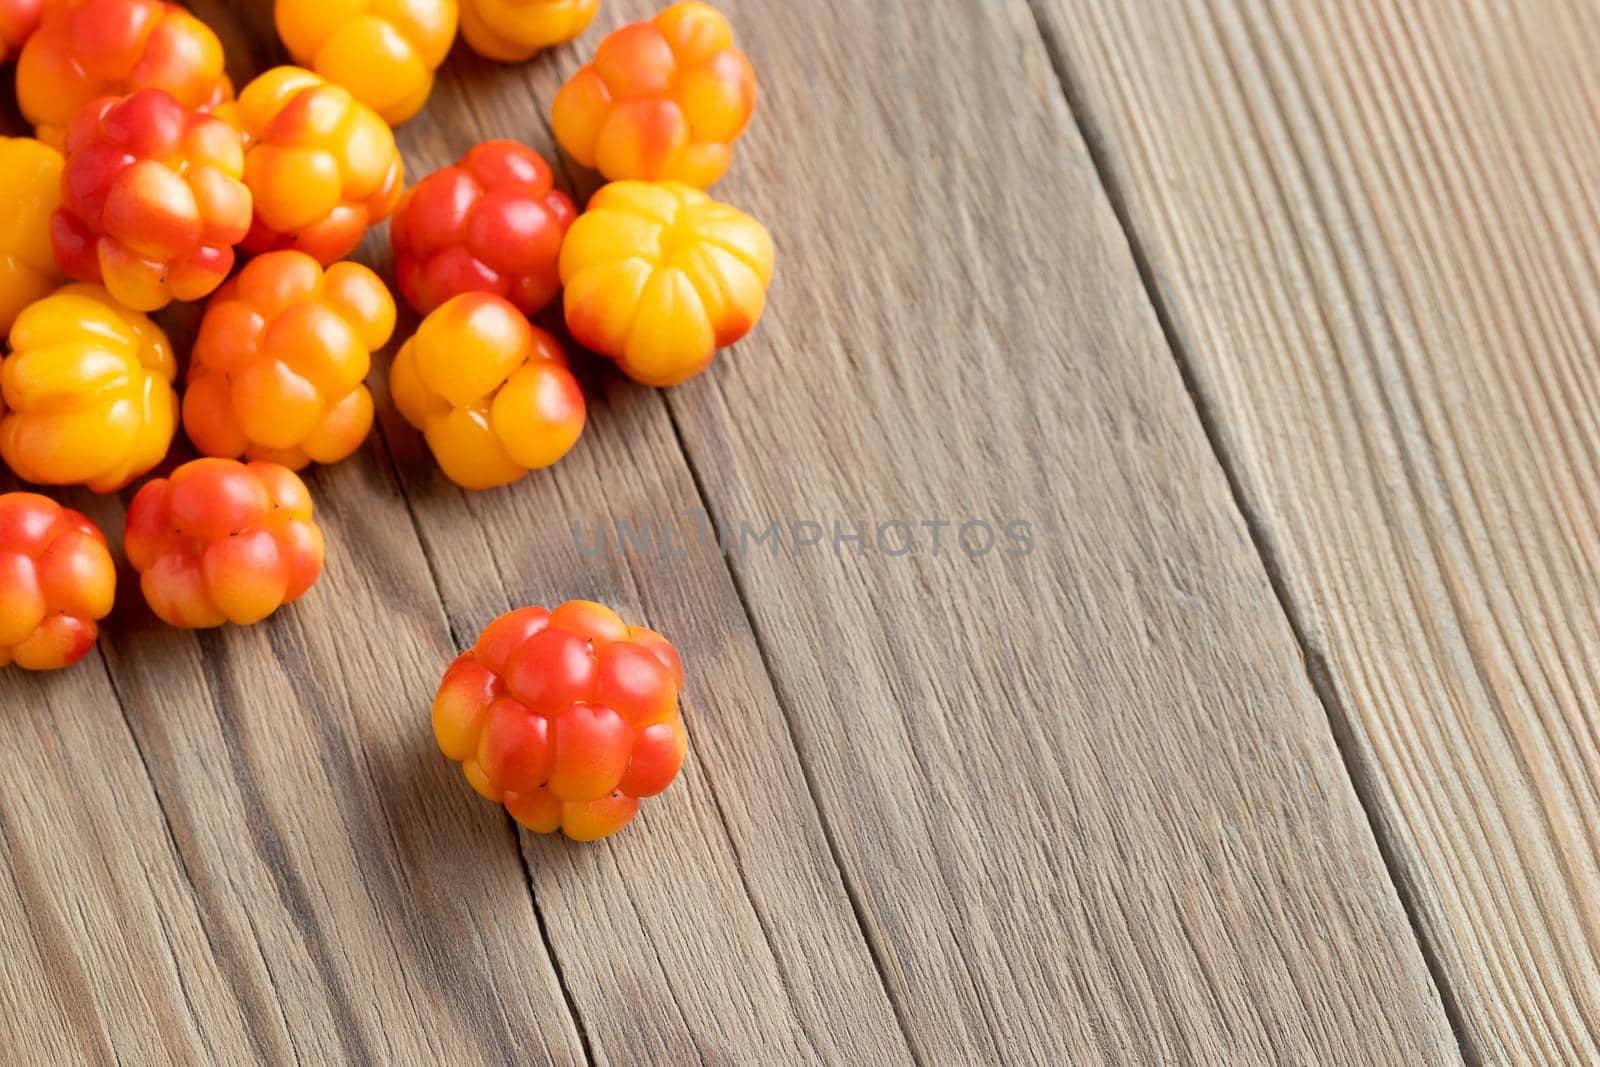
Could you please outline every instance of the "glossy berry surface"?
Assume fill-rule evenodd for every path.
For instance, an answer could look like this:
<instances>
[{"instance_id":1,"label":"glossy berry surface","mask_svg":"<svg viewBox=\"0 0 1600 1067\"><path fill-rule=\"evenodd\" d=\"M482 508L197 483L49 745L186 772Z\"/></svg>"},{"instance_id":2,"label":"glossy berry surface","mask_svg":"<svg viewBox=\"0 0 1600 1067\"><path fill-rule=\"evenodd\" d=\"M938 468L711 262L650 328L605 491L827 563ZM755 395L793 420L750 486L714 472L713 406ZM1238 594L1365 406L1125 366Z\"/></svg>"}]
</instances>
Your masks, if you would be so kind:
<instances>
[{"instance_id":1,"label":"glossy berry surface","mask_svg":"<svg viewBox=\"0 0 1600 1067\"><path fill-rule=\"evenodd\" d=\"M10 352L0 367L0 455L19 478L38 484L61 485L82 484L97 492L114 492L163 461L177 428L178 398L173 386L177 364L165 334L144 315L121 308L100 286L70 285L29 306L18 318L10 333Z\"/></svg>"},{"instance_id":2,"label":"glossy berry surface","mask_svg":"<svg viewBox=\"0 0 1600 1067\"><path fill-rule=\"evenodd\" d=\"M342 86L393 126L413 117L426 102L434 83L434 72L448 54L457 27L458 7L453 0L274 0L276 29L295 62Z\"/></svg>"},{"instance_id":3,"label":"glossy berry surface","mask_svg":"<svg viewBox=\"0 0 1600 1067\"><path fill-rule=\"evenodd\" d=\"M0 335L9 331L18 314L28 305L44 297L65 279L55 260L50 238L50 220L60 201L60 180L63 162L60 152L32 138L0 138Z\"/></svg>"},{"instance_id":4,"label":"glossy berry surface","mask_svg":"<svg viewBox=\"0 0 1600 1067\"><path fill-rule=\"evenodd\" d=\"M17 57L26 41L36 29L41 19L45 0L0 0L0 63L8 62Z\"/></svg>"},{"instance_id":5,"label":"glossy berry surface","mask_svg":"<svg viewBox=\"0 0 1600 1067\"><path fill-rule=\"evenodd\" d=\"M562 241L576 214L571 198L553 188L550 168L538 153L514 141L498 140L478 144L455 164L432 173L407 191L391 223L390 236L395 255L397 284L406 301L422 315L454 296L473 291L492 293L506 299L530 316L549 304L560 287L558 260Z\"/></svg>"},{"instance_id":6,"label":"glossy berry surface","mask_svg":"<svg viewBox=\"0 0 1600 1067\"><path fill-rule=\"evenodd\" d=\"M388 124L347 90L299 67L277 67L259 76L241 92L236 112L247 139L245 180L252 193L255 218L243 245L254 253L290 247L307 253L325 265L346 257L359 244L368 227L388 217L402 193L403 173L401 158Z\"/></svg>"},{"instance_id":7,"label":"glossy berry surface","mask_svg":"<svg viewBox=\"0 0 1600 1067\"><path fill-rule=\"evenodd\" d=\"M371 367L371 354L387 343L395 324L396 305L380 278L366 266L340 261L324 270L312 256L286 249L257 257L210 299L192 353L183 405L183 425L195 448L209 456L269 460L297 470L311 462L332 463L351 455L367 437L373 423L373 401L364 381Z\"/></svg>"},{"instance_id":8,"label":"glossy berry surface","mask_svg":"<svg viewBox=\"0 0 1600 1067\"><path fill-rule=\"evenodd\" d=\"M214 32L180 5L159 0L49 0L38 30L27 40L18 63L16 78L18 106L41 140L60 147L70 122L81 108L100 97L125 95L146 88L163 89L184 108L212 111L232 99L232 87L224 71L223 49Z\"/></svg>"},{"instance_id":9,"label":"glossy berry surface","mask_svg":"<svg viewBox=\"0 0 1600 1067\"><path fill-rule=\"evenodd\" d=\"M485 489L508 484L532 470L552 465L572 448L583 431L586 414L585 401L556 339L533 325L509 302L490 294L470 293L449 300L426 317L413 337L402 346L391 368L390 390L396 406L411 425L421 430L444 474L466 489Z\"/></svg>"},{"instance_id":10,"label":"glossy berry surface","mask_svg":"<svg viewBox=\"0 0 1600 1067\"><path fill-rule=\"evenodd\" d=\"M599 7L599 0L461 0L461 31L469 46L480 55L503 62L514 62L526 59L543 49L574 39L590 25Z\"/></svg>"},{"instance_id":11,"label":"glossy berry surface","mask_svg":"<svg viewBox=\"0 0 1600 1067\"><path fill-rule=\"evenodd\" d=\"M716 350L742 338L760 318L773 269L774 251L770 236L757 220L682 184L624 181L602 187L568 233L560 258L566 321L576 341L614 360L622 371L642 383L661 386L676 384L706 369Z\"/></svg>"},{"instance_id":12,"label":"glossy berry surface","mask_svg":"<svg viewBox=\"0 0 1600 1067\"><path fill-rule=\"evenodd\" d=\"M304 483L292 472L277 464L204 458L182 465L168 478L154 479L139 490L128 510L123 544L130 562L141 577L141 589L154 614L171 626L190 629L255 623L302 596L316 581L323 563L324 539L312 516L312 502Z\"/></svg>"},{"instance_id":13,"label":"glossy berry surface","mask_svg":"<svg viewBox=\"0 0 1600 1067\"><path fill-rule=\"evenodd\" d=\"M747 58L734 45L731 27L722 15L701 0L682 0L645 22L632 23L615 31L600 42L593 61L579 70L559 91L553 105L553 128L559 143L575 160L611 179L673 180L705 189L723 175L732 160L732 145L748 125L756 103L756 79Z\"/></svg>"},{"instance_id":14,"label":"glossy berry surface","mask_svg":"<svg viewBox=\"0 0 1600 1067\"><path fill-rule=\"evenodd\" d=\"M0 666L11 664L30 670L55 670L80 661L96 643L99 621L112 611L117 576L104 536L86 517L43 496L20 492L0 495Z\"/></svg>"},{"instance_id":15,"label":"glossy berry surface","mask_svg":"<svg viewBox=\"0 0 1600 1067\"><path fill-rule=\"evenodd\" d=\"M57 262L67 274L82 281L101 282L121 304L138 311L156 310L173 300L198 300L213 291L233 268L236 245L249 229L252 198L242 181L244 158L239 131L214 116L186 109L162 89L144 89L121 99L105 98L85 107L73 120L67 134L61 203L51 222L51 235Z\"/></svg>"},{"instance_id":16,"label":"glossy berry surface","mask_svg":"<svg viewBox=\"0 0 1600 1067\"><path fill-rule=\"evenodd\" d=\"M501 804L523 826L539 834L561 831L575 840L594 840L617 832L636 815L640 799L661 793L678 776L688 743L677 701L685 679L679 654L670 643L654 630L629 626L609 608L587 601L568 601L552 611L530 606L499 617L485 629L474 646L451 664L438 690L432 713L435 737L443 754L460 763L471 786L485 798Z\"/></svg>"}]
</instances>

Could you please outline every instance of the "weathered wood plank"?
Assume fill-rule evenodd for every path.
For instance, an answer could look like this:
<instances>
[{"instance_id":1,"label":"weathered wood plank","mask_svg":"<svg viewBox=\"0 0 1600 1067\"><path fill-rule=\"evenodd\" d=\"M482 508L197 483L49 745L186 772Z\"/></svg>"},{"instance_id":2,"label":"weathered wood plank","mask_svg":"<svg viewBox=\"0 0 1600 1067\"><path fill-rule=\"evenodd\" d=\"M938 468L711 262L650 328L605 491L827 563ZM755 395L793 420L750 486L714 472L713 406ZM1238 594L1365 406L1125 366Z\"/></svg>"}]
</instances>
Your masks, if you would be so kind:
<instances>
[{"instance_id":1,"label":"weathered wood plank","mask_svg":"<svg viewBox=\"0 0 1600 1067\"><path fill-rule=\"evenodd\" d=\"M787 730L723 561L706 550L639 575L616 559L603 566L578 554L572 524L696 504L692 480L658 394L590 378L591 417L581 448L554 470L495 493L463 494L440 476L419 437L384 403L383 423L457 641L465 645L495 615L511 606L581 597L597 599L672 634L694 671L685 703L693 752L682 782L647 806L634 827L611 842L586 848L523 834L528 877L592 1052L605 1061L685 1062L700 1057L728 1062L901 1062L910 1057L827 847ZM481 139L516 136L556 159L544 115L559 83L552 55L519 67L484 63L459 46L424 114L398 131L412 179L452 161ZM267 11L246 6L236 9L260 64L277 62ZM452 788L491 825L509 823L457 778ZM369 260L387 261L382 241L368 241Z\"/></svg>"},{"instance_id":2,"label":"weathered wood plank","mask_svg":"<svg viewBox=\"0 0 1600 1067\"><path fill-rule=\"evenodd\" d=\"M832 857L784 719L726 566L716 549L679 533L672 552L640 564L593 548L601 530L614 539L618 523L641 526L703 506L660 395L592 366L581 367L591 408L581 445L557 466L500 491L472 494L456 489L437 470L421 439L390 407L383 420L458 640L464 643L507 607L580 597L602 601L673 636L691 671L684 706L692 753L682 777L666 794L649 800L628 830L599 845L579 848L558 839L522 834L529 873L562 973L597 1056L621 1062L909 1063L909 1051ZM543 116L560 82L554 55L519 67L496 67L459 55L422 116L400 131L408 156L421 170L446 165L482 138L514 135L556 160Z\"/></svg>"},{"instance_id":3,"label":"weathered wood plank","mask_svg":"<svg viewBox=\"0 0 1600 1067\"><path fill-rule=\"evenodd\" d=\"M99 648L73 670L36 676L12 668L0 672L0 758L5 784L0 796L0 1054L11 1061L102 1063L123 1055L131 1062L229 1061L229 1055L266 1055L274 1039L248 1026L252 991L228 983L225 964L213 952L210 918L177 849L159 796L120 702L103 653ZM119 504L77 490L55 494L65 504L90 514L115 541L122 517ZM0 136L22 130L8 91L0 115ZM0 493L25 488L0 466Z\"/></svg>"},{"instance_id":4,"label":"weathered wood plank","mask_svg":"<svg viewBox=\"0 0 1600 1067\"><path fill-rule=\"evenodd\" d=\"M380 443L338 468L309 475L329 544L328 570L307 600L257 627L193 634L165 629L139 601L136 576L124 572L118 607L106 624L100 652L73 670L45 676L0 674L0 748L11 784L0 800L7 878L0 882L0 923L12 985L0 1000L0 1032L20 1035L12 1049L43 1043L69 1061L185 1062L410 1061L420 1058L488 1064L524 1056L559 1064L585 1059L536 923L513 835L462 796L421 727L441 663L453 654L436 591ZM116 538L122 526L123 500L75 491L63 496Z\"/></svg>"},{"instance_id":5,"label":"weathered wood plank","mask_svg":"<svg viewBox=\"0 0 1600 1067\"><path fill-rule=\"evenodd\" d=\"M769 91L722 194L774 226L781 263L769 313L755 337L667 399L716 519L729 528L775 520L831 523L952 521L937 556L924 528L909 555L795 547L733 553L731 561L850 884L916 1047L926 1062L1452 1062L1457 1048L1278 606L1193 410L1023 3L784 4L726 3ZM954 541L963 519L1032 522L1033 553L969 558ZM611 3L608 17L640 16L649 3Z\"/></svg>"},{"instance_id":6,"label":"weathered wood plank","mask_svg":"<svg viewBox=\"0 0 1600 1067\"><path fill-rule=\"evenodd\" d=\"M0 883L0 931L18 940L0 1016L11 1033L50 1023L52 1047L90 1058L110 1033L155 1046L169 1033L270 1059L581 1060L585 1038L597 1060L902 1061L908 1053L884 989L922 1060L1446 1062L1455 1055L1447 1028L1264 577L1197 424L1022 4L947 4L928 10L859 5L728 4L768 87L760 119L723 191L773 224L783 251L772 313L759 334L704 379L663 396L598 377L592 430L564 464L507 492L464 498L432 475L414 437L386 413L383 440L312 480L333 553L314 598L260 627L195 637L162 631L125 598L105 654L138 751L111 730L86 749L122 768L135 797L130 833L160 871L150 904L123 904L117 876L79 870L44 885L45 916ZM511 602L597 595L674 633L701 673L689 701L694 754L685 778L615 841L587 849L527 838L522 871L503 817L471 795L430 748L423 709L451 646ZM1036 551L1021 558L944 553L839 558L809 549L722 559L675 524L688 555L578 552L567 522L678 521L704 500L720 522L1028 519ZM512 134L547 148L539 115L576 51L505 71L457 57L431 109L402 135L415 173L444 161L482 134ZM176 917L174 978L139 986L147 1016L71 974L157 943L139 907ZM223 32L243 76L277 58L262 5L197 5ZM135 930L125 950L106 926L51 939L33 925L86 897ZM75 674L83 732L105 731L94 675ZM29 816L30 848L73 839L71 821ZM7 675L2 692L48 726L31 686ZM45 764L39 789L67 814L80 804ZM180 994L215 971L214 993L186 1008ZM648 4L608 4L605 24L649 13ZM95 515L115 530L120 506L101 500Z\"/></svg>"},{"instance_id":7,"label":"weathered wood plank","mask_svg":"<svg viewBox=\"0 0 1600 1067\"><path fill-rule=\"evenodd\" d=\"M631 565L613 554L591 555L597 529L695 508L699 501L658 397L612 381L591 389L591 425L580 448L553 471L508 490L468 496L447 485L410 432L391 427L436 571L463 642L507 606L583 597L602 600L673 635L692 671L684 705L693 753L679 783L647 804L627 831L595 847L576 847L557 839L523 834L529 871L563 975L596 1050L618 1061L768 1063L893 1063L910 1059L809 798L795 749L726 570L714 548L680 540L686 557ZM583 529L580 551L571 523Z\"/></svg>"},{"instance_id":8,"label":"weathered wood plank","mask_svg":"<svg viewBox=\"0 0 1600 1067\"><path fill-rule=\"evenodd\" d=\"M1600 81L1594 73L1600 14L1593 4L1167 3L1120 5L1083 0L1038 0L1081 116L1092 132L1229 464L1272 558L1332 711L1350 737L1358 775L1474 1057L1495 1064L1600 1062L1600 386L1600 224Z\"/></svg>"},{"instance_id":9,"label":"weathered wood plank","mask_svg":"<svg viewBox=\"0 0 1600 1067\"><path fill-rule=\"evenodd\" d=\"M0 1047L13 1062L31 1056L39 1062L108 1062L116 1048L130 1061L156 1063L217 1057L218 1049L249 1049L241 1006L231 995L210 950L205 916L168 837L158 801L107 678L103 662L96 654L75 671L54 679L7 676L0 684L0 763L7 769L0 807L0 995Z\"/></svg>"},{"instance_id":10,"label":"weathered wood plank","mask_svg":"<svg viewBox=\"0 0 1600 1067\"><path fill-rule=\"evenodd\" d=\"M251 1033L280 1034L280 1058L500 1063L522 1054L565 1064L585 1059L533 913L513 837L458 792L420 723L442 664L453 651L426 563L378 442L354 459L308 477L330 548L325 573L310 598L255 627L191 635L162 628L140 605L124 600L109 631L108 658L126 714L141 745L226 975L252 1002Z\"/></svg>"}]
</instances>

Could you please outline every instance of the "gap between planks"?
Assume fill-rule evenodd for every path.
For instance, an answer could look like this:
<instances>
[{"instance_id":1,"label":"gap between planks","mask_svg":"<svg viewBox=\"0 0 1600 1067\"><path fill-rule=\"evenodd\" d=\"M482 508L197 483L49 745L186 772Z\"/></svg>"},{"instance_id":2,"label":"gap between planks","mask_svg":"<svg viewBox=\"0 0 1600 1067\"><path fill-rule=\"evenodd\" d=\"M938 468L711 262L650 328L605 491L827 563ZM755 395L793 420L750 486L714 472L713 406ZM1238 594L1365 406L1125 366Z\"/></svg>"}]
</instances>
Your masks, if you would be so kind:
<instances>
[{"instance_id":1,"label":"gap between planks","mask_svg":"<svg viewBox=\"0 0 1600 1067\"><path fill-rule=\"evenodd\" d=\"M1263 521L1244 493L1237 462L1225 444L1216 412L1199 388L1193 359L1174 324L1172 307L1156 282L1149 254L1132 220L1125 196L1107 161L1102 132L1088 115L1065 53L1039 14L1040 0L1025 0L1049 59L1067 110L1078 128L1096 175L1125 238L1140 279L1211 451L1225 477L1234 507L1239 514L1304 661L1307 677L1325 714L1336 749L1366 819L1374 841L1455 1036L1464 1063L1474 1063L1457 999L1447 981L1438 953L1423 934L1415 900L1405 881L1392 838L1384 831L1369 769L1363 767L1354 743L1350 718L1332 684L1322 657L1307 639L1304 623L1288 591L1278 557L1264 531Z\"/></svg>"}]
</instances>

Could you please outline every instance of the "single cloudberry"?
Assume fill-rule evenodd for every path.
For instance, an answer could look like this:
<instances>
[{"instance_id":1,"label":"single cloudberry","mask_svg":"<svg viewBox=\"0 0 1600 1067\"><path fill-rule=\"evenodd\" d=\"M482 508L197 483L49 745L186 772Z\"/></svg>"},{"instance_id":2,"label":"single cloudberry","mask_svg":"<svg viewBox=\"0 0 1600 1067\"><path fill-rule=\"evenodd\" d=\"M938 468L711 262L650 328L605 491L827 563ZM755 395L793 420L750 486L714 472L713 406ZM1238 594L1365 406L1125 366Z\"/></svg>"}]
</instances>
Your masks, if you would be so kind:
<instances>
[{"instance_id":1,"label":"single cloudberry","mask_svg":"<svg viewBox=\"0 0 1600 1067\"><path fill-rule=\"evenodd\" d=\"M245 162L239 131L215 116L187 109L162 89L144 89L122 98L105 98L84 107L73 120L67 134L61 203L51 222L51 236L56 258L64 272L82 281L102 283L121 304L136 311L153 311L174 300L198 300L216 289L234 265L234 246L244 238L251 222L251 195L241 180Z\"/></svg>"},{"instance_id":2,"label":"single cloudberry","mask_svg":"<svg viewBox=\"0 0 1600 1067\"><path fill-rule=\"evenodd\" d=\"M33 138L0 138L0 335L9 331L19 312L57 287L65 279L56 261L50 238L51 219L59 203L63 158L58 151Z\"/></svg>"},{"instance_id":3,"label":"single cloudberry","mask_svg":"<svg viewBox=\"0 0 1600 1067\"><path fill-rule=\"evenodd\" d=\"M37 494L16 492L0 495L0 667L12 663L29 670L50 670L68 667L83 658L96 642L99 621L112 611L116 572L103 535L85 516Z\"/></svg>"},{"instance_id":4,"label":"single cloudberry","mask_svg":"<svg viewBox=\"0 0 1600 1067\"><path fill-rule=\"evenodd\" d=\"M165 333L146 316L120 307L102 287L74 284L33 303L19 315L10 333L10 353L0 365L0 456L20 478L40 485L84 485L97 492L114 492L162 462L177 430L178 397L172 385L177 365Z\"/></svg>"},{"instance_id":5,"label":"single cloudberry","mask_svg":"<svg viewBox=\"0 0 1600 1067\"><path fill-rule=\"evenodd\" d=\"M586 403L559 344L548 332L531 325L513 305L490 293L467 293L449 300L426 317L415 335L402 346L391 367L390 390L397 408L409 423L421 431L444 474L466 489L486 489L509 484L532 470L547 467L569 452L582 434L586 417Z\"/></svg>"},{"instance_id":6,"label":"single cloudberry","mask_svg":"<svg viewBox=\"0 0 1600 1067\"><path fill-rule=\"evenodd\" d=\"M436 739L444 755L462 764L467 781L485 798L503 805L520 824L538 833L564 832L570 839L593 840L613 834L634 818L640 799L661 793L675 779L685 758L687 741L678 702L684 679L682 663L674 646L654 630L629 626L610 609L589 601L568 601L552 611L532 606L501 615L484 630L475 645L448 668L431 712Z\"/></svg>"},{"instance_id":7,"label":"single cloudberry","mask_svg":"<svg viewBox=\"0 0 1600 1067\"><path fill-rule=\"evenodd\" d=\"M17 100L24 117L35 126L38 138L60 148L69 123L82 107L97 99L154 87L168 92L183 108L215 112L232 99L232 85L225 73L223 47L213 31L181 5L160 0L48 0L39 26L23 46L16 73Z\"/></svg>"},{"instance_id":8,"label":"single cloudberry","mask_svg":"<svg viewBox=\"0 0 1600 1067\"><path fill-rule=\"evenodd\" d=\"M341 260L324 270L310 255L285 249L256 257L209 300L192 353L183 405L183 424L190 439L204 455L269 460L297 470L311 462L332 463L349 456L366 438L373 422L373 402L365 383L373 353L387 342L395 324L396 305L380 278L365 266Z\"/></svg>"},{"instance_id":9,"label":"single cloudberry","mask_svg":"<svg viewBox=\"0 0 1600 1067\"><path fill-rule=\"evenodd\" d=\"M324 537L312 517L313 505L304 483L284 466L264 462L242 463L229 459L203 458L180 466L169 478L154 479L142 487L128 508L124 540L127 557L141 577L141 588L153 612L167 624L181 628L211 628L230 622L245 625L257 622L302 596L319 577L324 557Z\"/></svg>"},{"instance_id":10,"label":"single cloudberry","mask_svg":"<svg viewBox=\"0 0 1600 1067\"><path fill-rule=\"evenodd\" d=\"M461 32L470 47L487 58L505 62L525 60L540 50L574 39L587 28L598 10L599 0L461 0Z\"/></svg>"},{"instance_id":11,"label":"single cloudberry","mask_svg":"<svg viewBox=\"0 0 1600 1067\"><path fill-rule=\"evenodd\" d=\"M425 104L434 83L434 72L447 56L457 28L458 4L453 0L275 0L274 13L277 30L295 62L340 85L393 126L413 117Z\"/></svg>"},{"instance_id":12,"label":"single cloudberry","mask_svg":"<svg viewBox=\"0 0 1600 1067\"><path fill-rule=\"evenodd\" d=\"M569 232L560 256L566 323L578 343L614 360L623 372L646 385L673 385L705 370L718 349L736 342L752 329L762 313L774 265L774 246L765 228L752 217L687 185L622 180L600 188Z\"/></svg>"},{"instance_id":13,"label":"single cloudberry","mask_svg":"<svg viewBox=\"0 0 1600 1067\"><path fill-rule=\"evenodd\" d=\"M350 255L369 227L388 217L402 193L403 164L390 126L346 89L298 67L284 66L263 73L244 88L237 103L237 116L246 137L245 181L253 196L254 219L243 245L252 252L291 248L306 252L325 265Z\"/></svg>"},{"instance_id":14,"label":"single cloudberry","mask_svg":"<svg viewBox=\"0 0 1600 1067\"><path fill-rule=\"evenodd\" d=\"M577 71L555 96L552 115L554 133L561 146L581 164L598 170L607 179L671 180L705 189L723 175L732 160L732 145L747 127L756 103L756 79L749 61L734 45L731 27L723 16L702 0L681 0L646 22L629 23L601 41L593 61Z\"/></svg>"},{"instance_id":15,"label":"single cloudberry","mask_svg":"<svg viewBox=\"0 0 1600 1067\"><path fill-rule=\"evenodd\" d=\"M494 140L477 145L456 163L428 175L406 192L389 228L398 286L410 306L425 315L453 296L472 291L492 293L510 301L529 316L543 309L555 297L560 285L558 262L562 241L576 214L568 195L553 188L550 168L537 152L512 140Z\"/></svg>"}]
</instances>

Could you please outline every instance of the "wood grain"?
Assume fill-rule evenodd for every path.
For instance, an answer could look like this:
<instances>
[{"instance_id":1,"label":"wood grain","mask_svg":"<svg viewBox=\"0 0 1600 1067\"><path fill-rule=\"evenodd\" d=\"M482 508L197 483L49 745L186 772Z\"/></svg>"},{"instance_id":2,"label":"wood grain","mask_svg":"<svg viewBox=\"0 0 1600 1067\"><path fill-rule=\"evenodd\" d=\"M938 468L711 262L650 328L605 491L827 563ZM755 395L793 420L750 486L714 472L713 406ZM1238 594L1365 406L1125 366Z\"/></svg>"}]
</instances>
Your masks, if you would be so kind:
<instances>
[{"instance_id":1,"label":"wood grain","mask_svg":"<svg viewBox=\"0 0 1600 1067\"><path fill-rule=\"evenodd\" d=\"M191 636L166 631L126 602L109 626L112 671L206 920L208 965L223 970L251 1040L222 1043L273 1060L619 1062L909 1062L908 1050L831 858L784 724L725 568L713 553L637 586L624 567L594 568L577 557L566 514L586 499L602 506L629 485L642 500L694 502L693 482L658 395L642 390L614 413L597 403L594 462L568 461L558 482L548 476L471 502L440 479L413 432L387 416L384 433L398 433L409 498L398 491L388 450L381 438L353 460L309 475L331 551L315 596L258 627ZM521 860L508 817L478 799L433 747L425 716L432 688L453 650L509 604L591 595L675 634L709 697L688 707L709 729L682 784L617 842L588 848L531 839ZM423 117L400 138L413 176L444 164L486 136L530 136L542 121L520 74L457 55ZM238 82L284 58L271 35L270 7L195 5L224 38ZM110 532L121 528L119 505L75 496ZM544 922L571 987L560 989L542 938ZM382 264L387 242L375 234L360 258ZM659 461L642 467L635 453L647 440ZM103 716L115 701L84 702ZM450 594L449 634L439 590ZM435 535L426 555L417 528Z\"/></svg>"},{"instance_id":2,"label":"wood grain","mask_svg":"<svg viewBox=\"0 0 1600 1067\"><path fill-rule=\"evenodd\" d=\"M554 1063L583 1063L585 1054L538 927L512 834L464 796L422 729L439 668L454 653L426 562L378 441L349 462L307 476L329 544L328 566L313 596L256 627L194 634L165 629L138 600L136 575L122 574L120 599L95 657L71 671L33 679L10 671L0 681L5 763L14 782L0 806L8 879L0 889L0 927L19 982L0 1003L0 1029L71 1050L64 1062L416 1062L503 1063L523 1055ZM117 539L125 501L76 491L62 495Z\"/></svg>"},{"instance_id":3,"label":"wood grain","mask_svg":"<svg viewBox=\"0 0 1600 1067\"><path fill-rule=\"evenodd\" d=\"M601 531L684 513L701 505L660 392L633 385L591 363L579 367L591 405L580 447L555 467L498 492L464 493L441 475L419 436L388 406L383 422L457 639L467 644L490 619L511 607L580 597L597 600L671 635L692 669L683 704L692 754L680 782L649 802L626 832L594 848L523 833L530 881L569 990L597 1055L624 1062L908 1063L911 1056L830 852L784 717L725 564L716 550L680 533L672 552L638 564L593 548ZM450 163L480 139L513 135L558 159L542 118L561 80L553 58L509 69L458 56L425 115L404 128L400 138L420 171Z\"/></svg>"},{"instance_id":4,"label":"wood grain","mask_svg":"<svg viewBox=\"0 0 1600 1067\"><path fill-rule=\"evenodd\" d=\"M0 675L0 754L17 787L0 793L0 1034L59 1059L418 1062L1007 1062L1450 1063L1460 1056L1265 574L1211 452L1024 2L790 5L750 0L726 5L764 80L762 112L720 194L767 220L780 242L779 278L762 328L699 381L661 394L586 364L591 429L562 465L501 492L466 496L448 485L388 406L367 449L309 477L331 548L326 574L311 597L261 626L196 635L163 630L126 594L95 662L46 680ZM590 595L674 634L694 668L686 706L693 753L684 778L616 839L587 848L515 833L434 751L425 716L433 685L452 652L508 605ZM654 9L642 0L616 0L579 45L506 69L456 52L425 114L400 132L413 177L491 134L550 148L543 117L556 87L609 27ZM906 553L723 549L696 536L701 508L718 526L948 521L943 550ZM238 80L281 59L264 2L197 2L223 38ZM963 520L1028 521L1034 551L969 558L955 539ZM673 547L583 549L621 523L674 531ZM114 533L122 502L68 494ZM381 234L362 253L382 266Z\"/></svg>"},{"instance_id":5,"label":"wood grain","mask_svg":"<svg viewBox=\"0 0 1600 1067\"><path fill-rule=\"evenodd\" d=\"M12 1051L49 1039L64 1062L319 1062L582 1063L587 1057L539 929L513 834L461 793L423 726L440 669L455 654L437 592L380 440L354 458L307 476L330 547L326 572L312 596L263 625L194 635L162 628L138 601L136 577L123 574L118 608L105 628L101 659L44 679L0 679L8 771L17 783L0 805L8 865L0 916L21 981L0 1004L5 1031L27 1035ZM117 541L125 500L66 494ZM42 744L28 738L54 729L68 739ZM180 339L190 315L165 315ZM20 762L30 750L46 754L43 764Z\"/></svg>"},{"instance_id":6,"label":"wood grain","mask_svg":"<svg viewBox=\"0 0 1600 1067\"><path fill-rule=\"evenodd\" d=\"M238 1006L227 994L219 967L208 951L204 917L170 840L162 813L101 662L96 656L68 677L48 679L7 677L0 691L0 759L6 769L5 800L0 806L0 843L4 868L0 886L0 1046L14 1062L27 1055L39 1062L106 1062L118 1049L130 1061L161 1062L163 1057L213 1058L219 1048L245 1048L247 1032Z\"/></svg>"},{"instance_id":7,"label":"wood grain","mask_svg":"<svg viewBox=\"0 0 1600 1067\"><path fill-rule=\"evenodd\" d=\"M1546 0L1522 4L1113 3L1038 0L1074 100L1095 141L1222 449L1273 562L1331 710L1348 736L1358 776L1474 1059L1496 1064L1600 1062L1600 491L1600 225L1600 81L1594 70L1600 15L1594 5Z\"/></svg>"},{"instance_id":8,"label":"wood grain","mask_svg":"<svg viewBox=\"0 0 1600 1067\"><path fill-rule=\"evenodd\" d=\"M835 522L1030 520L1036 551L969 558L952 543L899 556L825 548L730 552L730 562L791 723L818 803L917 1051L925 1062L1458 1062L1457 1048L1271 589L1188 399L1112 212L1066 110L1026 5L948 2L913 5L726 3L770 91L721 194L775 227L780 261L771 309L756 335L702 377L666 395L714 517L726 528L783 520ZM609 4L609 18L642 14L647 3Z\"/></svg>"}]
</instances>

